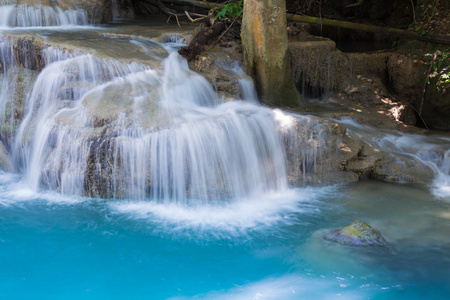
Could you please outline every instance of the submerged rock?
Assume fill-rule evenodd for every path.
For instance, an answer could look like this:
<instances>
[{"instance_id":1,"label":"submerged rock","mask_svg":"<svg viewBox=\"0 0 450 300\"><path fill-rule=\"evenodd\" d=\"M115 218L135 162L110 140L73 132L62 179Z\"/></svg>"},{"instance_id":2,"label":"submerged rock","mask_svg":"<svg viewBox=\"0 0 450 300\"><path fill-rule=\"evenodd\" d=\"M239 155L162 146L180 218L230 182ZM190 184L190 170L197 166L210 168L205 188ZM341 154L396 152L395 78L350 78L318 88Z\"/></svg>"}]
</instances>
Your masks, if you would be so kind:
<instances>
[{"instance_id":1,"label":"submerged rock","mask_svg":"<svg viewBox=\"0 0 450 300\"><path fill-rule=\"evenodd\" d=\"M360 220L355 220L352 224L341 229L332 231L323 236L324 238L330 241L345 245L358 246L387 246L387 243L383 236L376 230L364 222Z\"/></svg>"}]
</instances>

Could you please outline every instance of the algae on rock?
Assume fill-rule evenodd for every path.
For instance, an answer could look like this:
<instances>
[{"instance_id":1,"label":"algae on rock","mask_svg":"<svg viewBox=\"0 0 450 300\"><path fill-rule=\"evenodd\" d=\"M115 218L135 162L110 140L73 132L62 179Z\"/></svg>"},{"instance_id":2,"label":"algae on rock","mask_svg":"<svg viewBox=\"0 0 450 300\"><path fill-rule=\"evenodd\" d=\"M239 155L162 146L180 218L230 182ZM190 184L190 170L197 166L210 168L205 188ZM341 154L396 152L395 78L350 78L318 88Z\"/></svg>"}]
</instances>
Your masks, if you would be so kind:
<instances>
[{"instance_id":1,"label":"algae on rock","mask_svg":"<svg viewBox=\"0 0 450 300\"><path fill-rule=\"evenodd\" d=\"M350 225L343 228L339 230L335 230L326 234L324 237L327 240L341 244L345 245L358 246L387 246L387 243L383 236L376 230L364 222L360 220L356 220Z\"/></svg>"}]
</instances>

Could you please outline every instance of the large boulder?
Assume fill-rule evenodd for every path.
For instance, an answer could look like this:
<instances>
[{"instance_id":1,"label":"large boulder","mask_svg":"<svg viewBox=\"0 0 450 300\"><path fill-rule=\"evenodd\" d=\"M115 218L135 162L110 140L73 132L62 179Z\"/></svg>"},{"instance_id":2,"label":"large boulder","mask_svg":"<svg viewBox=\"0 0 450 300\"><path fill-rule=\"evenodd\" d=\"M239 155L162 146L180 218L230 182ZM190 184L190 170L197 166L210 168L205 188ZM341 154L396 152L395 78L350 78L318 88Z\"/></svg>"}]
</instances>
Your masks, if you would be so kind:
<instances>
[{"instance_id":1,"label":"large boulder","mask_svg":"<svg viewBox=\"0 0 450 300\"><path fill-rule=\"evenodd\" d=\"M324 239L341 244L345 245L358 246L387 246L387 243L383 236L376 230L364 222L360 220L355 220L352 224L341 229L332 231L324 235Z\"/></svg>"}]
</instances>

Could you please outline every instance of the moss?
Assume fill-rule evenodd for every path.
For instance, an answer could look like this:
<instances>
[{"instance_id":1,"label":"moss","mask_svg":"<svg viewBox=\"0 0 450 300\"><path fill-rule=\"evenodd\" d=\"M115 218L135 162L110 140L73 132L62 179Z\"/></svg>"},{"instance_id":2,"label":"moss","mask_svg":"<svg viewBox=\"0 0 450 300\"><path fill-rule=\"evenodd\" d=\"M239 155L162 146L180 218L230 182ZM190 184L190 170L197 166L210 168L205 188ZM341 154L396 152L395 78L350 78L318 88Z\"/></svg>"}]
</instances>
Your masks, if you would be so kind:
<instances>
[{"instance_id":1,"label":"moss","mask_svg":"<svg viewBox=\"0 0 450 300\"><path fill-rule=\"evenodd\" d=\"M383 236L376 230L364 222L360 220L355 220L352 224L341 229L333 231L325 235L324 238L331 241L341 244L355 246L386 246L387 243Z\"/></svg>"}]
</instances>

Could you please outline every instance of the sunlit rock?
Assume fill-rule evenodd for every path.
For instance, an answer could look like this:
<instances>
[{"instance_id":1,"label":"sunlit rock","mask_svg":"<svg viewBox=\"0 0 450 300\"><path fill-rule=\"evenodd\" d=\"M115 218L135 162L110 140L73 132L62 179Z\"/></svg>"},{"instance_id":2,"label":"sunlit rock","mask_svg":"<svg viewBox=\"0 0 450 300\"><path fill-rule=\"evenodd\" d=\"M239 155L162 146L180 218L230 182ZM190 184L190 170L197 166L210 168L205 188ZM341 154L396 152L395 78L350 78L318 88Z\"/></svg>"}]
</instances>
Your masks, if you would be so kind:
<instances>
[{"instance_id":1,"label":"sunlit rock","mask_svg":"<svg viewBox=\"0 0 450 300\"><path fill-rule=\"evenodd\" d=\"M334 242L345 245L358 246L387 246L387 243L383 236L376 230L364 222L360 220L355 220L352 224L341 229L332 231L323 236L325 239Z\"/></svg>"}]
</instances>

